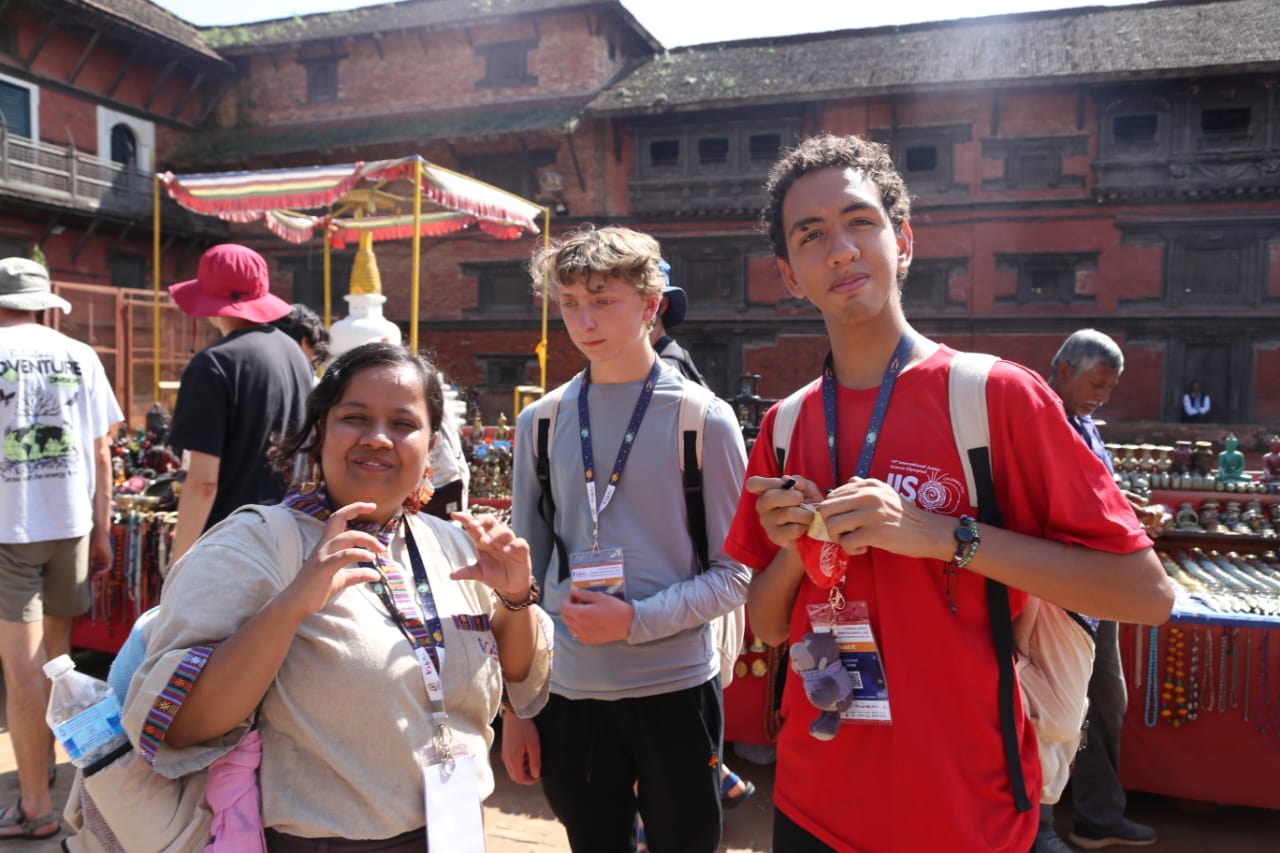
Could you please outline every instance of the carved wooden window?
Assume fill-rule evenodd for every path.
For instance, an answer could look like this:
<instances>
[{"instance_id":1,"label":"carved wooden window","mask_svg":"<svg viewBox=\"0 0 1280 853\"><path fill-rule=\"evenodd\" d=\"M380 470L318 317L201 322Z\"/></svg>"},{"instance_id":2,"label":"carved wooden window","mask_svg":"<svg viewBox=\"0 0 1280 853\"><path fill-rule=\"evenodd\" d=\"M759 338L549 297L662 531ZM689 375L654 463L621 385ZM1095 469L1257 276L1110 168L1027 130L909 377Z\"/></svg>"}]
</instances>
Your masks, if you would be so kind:
<instances>
[{"instance_id":1,"label":"carved wooden window","mask_svg":"<svg viewBox=\"0 0 1280 853\"><path fill-rule=\"evenodd\" d=\"M318 250L306 254L280 257L278 262L281 270L291 274L293 284L291 301L305 305L323 316L324 306L324 270L322 253ZM349 252L331 254L330 299L331 311L335 318L343 316L347 313L347 304L343 298L349 291L349 284L355 253Z\"/></svg>"},{"instance_id":2,"label":"carved wooden window","mask_svg":"<svg viewBox=\"0 0 1280 853\"><path fill-rule=\"evenodd\" d=\"M1078 292L1077 286L1078 272L1096 268L1098 253L1037 253L1032 254L997 254L997 271L1016 271L1016 287L1013 296L998 297L997 301L1021 304L1071 303L1076 302L1086 303L1096 301L1092 294Z\"/></svg>"},{"instance_id":3,"label":"carved wooden window","mask_svg":"<svg viewBox=\"0 0 1280 853\"><path fill-rule=\"evenodd\" d=\"M522 261L463 265L463 274L478 279L478 306L480 311L488 313L526 313L532 310L534 302L530 278Z\"/></svg>"},{"instance_id":4,"label":"carved wooden window","mask_svg":"<svg viewBox=\"0 0 1280 853\"><path fill-rule=\"evenodd\" d=\"M781 149L781 135L776 133L768 133L766 134L753 134L749 136L749 158L752 163L762 163L770 166L777 159Z\"/></svg>"},{"instance_id":5,"label":"carved wooden window","mask_svg":"<svg viewBox=\"0 0 1280 853\"><path fill-rule=\"evenodd\" d=\"M526 354L483 354L475 357L483 365L485 373L485 385L493 388L507 390L526 383L528 368L534 362Z\"/></svg>"},{"instance_id":6,"label":"carved wooden window","mask_svg":"<svg viewBox=\"0 0 1280 853\"><path fill-rule=\"evenodd\" d=\"M146 275L146 259L140 256L126 255L113 255L109 260L109 265L111 284L119 287L134 288L143 288L147 286Z\"/></svg>"},{"instance_id":7,"label":"carved wooden window","mask_svg":"<svg viewBox=\"0 0 1280 853\"><path fill-rule=\"evenodd\" d=\"M338 68L339 60L335 57L325 57L323 58L303 60L307 75L307 101L311 103L336 100L339 94L338 77Z\"/></svg>"},{"instance_id":8,"label":"carved wooden window","mask_svg":"<svg viewBox=\"0 0 1280 853\"><path fill-rule=\"evenodd\" d=\"M680 161L680 141L676 139L664 139L651 142L649 146L649 165L655 169L669 169L678 168Z\"/></svg>"},{"instance_id":9,"label":"carved wooden window","mask_svg":"<svg viewBox=\"0 0 1280 853\"><path fill-rule=\"evenodd\" d=\"M671 282L685 290L689 300L688 324L694 322L700 310L721 311L740 307L745 297L746 266L750 243L739 240L670 240L664 241L664 255L672 266Z\"/></svg>"},{"instance_id":10,"label":"carved wooden window","mask_svg":"<svg viewBox=\"0 0 1280 853\"><path fill-rule=\"evenodd\" d=\"M954 145L958 142L968 141L971 137L971 129L967 124L937 127L907 127L894 130L874 130L872 135L875 140L889 145L892 157L908 187L914 193L939 193L966 189L953 181Z\"/></svg>"},{"instance_id":11,"label":"carved wooden window","mask_svg":"<svg viewBox=\"0 0 1280 853\"><path fill-rule=\"evenodd\" d=\"M541 183L538 176L538 169L553 164L555 160L555 152L551 150L529 150L478 157L464 157L459 159L459 170L480 180L526 198L531 198L539 192Z\"/></svg>"},{"instance_id":12,"label":"carved wooden window","mask_svg":"<svg viewBox=\"0 0 1280 853\"><path fill-rule=\"evenodd\" d=\"M1112 119L1112 135L1116 145L1130 145L1150 143L1155 141L1159 124L1157 115L1153 113L1115 116Z\"/></svg>"},{"instance_id":13,"label":"carved wooden window","mask_svg":"<svg viewBox=\"0 0 1280 853\"><path fill-rule=\"evenodd\" d=\"M539 79L528 72L528 54L537 44L536 39L489 44L476 47L477 52L483 55L485 62L485 77L476 83L476 88L486 88L536 85Z\"/></svg>"},{"instance_id":14,"label":"carved wooden window","mask_svg":"<svg viewBox=\"0 0 1280 853\"><path fill-rule=\"evenodd\" d=\"M1241 302L1243 275L1243 253L1240 246L1184 246L1180 247L1181 261L1178 272L1178 304L1237 304Z\"/></svg>"},{"instance_id":15,"label":"carved wooden window","mask_svg":"<svg viewBox=\"0 0 1280 853\"><path fill-rule=\"evenodd\" d=\"M907 277L902 286L902 302L906 308L918 311L941 310L952 304L948 293L950 280L953 274L964 271L967 267L967 258L938 258L924 259L916 258L912 263Z\"/></svg>"},{"instance_id":16,"label":"carved wooden window","mask_svg":"<svg viewBox=\"0 0 1280 853\"><path fill-rule=\"evenodd\" d=\"M1201 150L1228 150L1254 147L1256 131L1253 108L1233 103L1232 105L1207 105L1201 109L1199 119L1199 142Z\"/></svg>"},{"instance_id":17,"label":"carved wooden window","mask_svg":"<svg viewBox=\"0 0 1280 853\"><path fill-rule=\"evenodd\" d=\"M716 165L728 163L730 148L729 139L725 137L709 137L698 140L699 165Z\"/></svg>"}]
</instances>

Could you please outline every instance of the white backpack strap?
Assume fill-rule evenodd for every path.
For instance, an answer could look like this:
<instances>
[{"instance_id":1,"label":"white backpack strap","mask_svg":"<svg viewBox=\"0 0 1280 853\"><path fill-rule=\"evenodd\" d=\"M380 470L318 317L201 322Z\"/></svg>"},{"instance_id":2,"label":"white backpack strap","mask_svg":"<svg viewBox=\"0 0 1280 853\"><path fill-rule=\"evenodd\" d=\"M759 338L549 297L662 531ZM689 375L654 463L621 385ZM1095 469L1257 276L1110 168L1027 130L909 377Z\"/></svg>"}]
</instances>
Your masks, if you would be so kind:
<instances>
[{"instance_id":1,"label":"white backpack strap","mask_svg":"<svg viewBox=\"0 0 1280 853\"><path fill-rule=\"evenodd\" d=\"M538 400L530 404L534 409L533 442L533 449L535 464L540 453L538 437L539 433L539 422L544 421L548 423L546 434L546 452L549 454L554 435L559 403L563 395L568 382L553 389Z\"/></svg>"},{"instance_id":2,"label":"white backpack strap","mask_svg":"<svg viewBox=\"0 0 1280 853\"><path fill-rule=\"evenodd\" d=\"M957 352L949 367L948 384L950 416L956 445L964 471L970 505L978 505L978 495L969 453L973 449L990 446L990 439L986 387L989 371L999 359L995 356L979 353Z\"/></svg>"},{"instance_id":3,"label":"white backpack strap","mask_svg":"<svg viewBox=\"0 0 1280 853\"><path fill-rule=\"evenodd\" d=\"M263 506L255 505L245 509L258 513L266 523L270 531L271 537L277 544L279 565L286 580L292 579L300 568L304 558L301 532L292 512L282 505Z\"/></svg>"},{"instance_id":4,"label":"white backpack strap","mask_svg":"<svg viewBox=\"0 0 1280 853\"><path fill-rule=\"evenodd\" d=\"M783 468L790 449L791 440L804 397L809 390L820 383L822 379L817 379L793 392L776 405L772 436L776 461L779 466L779 473L784 474Z\"/></svg>"},{"instance_id":5,"label":"white backpack strap","mask_svg":"<svg viewBox=\"0 0 1280 853\"><path fill-rule=\"evenodd\" d=\"M684 472L686 465L686 455L685 451L686 435L690 432L694 433L694 451L696 458L696 466L700 471L703 461L703 437L705 421L715 398L708 388L690 381L685 381L679 411L679 427L677 447L677 455L680 471Z\"/></svg>"}]
</instances>

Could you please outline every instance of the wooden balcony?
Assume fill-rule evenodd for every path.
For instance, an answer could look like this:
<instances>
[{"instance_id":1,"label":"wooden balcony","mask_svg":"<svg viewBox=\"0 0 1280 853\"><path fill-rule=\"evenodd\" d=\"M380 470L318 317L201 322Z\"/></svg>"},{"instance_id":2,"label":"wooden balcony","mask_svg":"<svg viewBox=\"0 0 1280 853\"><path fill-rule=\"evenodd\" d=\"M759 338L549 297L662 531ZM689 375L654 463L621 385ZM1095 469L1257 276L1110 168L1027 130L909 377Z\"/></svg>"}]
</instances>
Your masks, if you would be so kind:
<instances>
[{"instance_id":1,"label":"wooden balcony","mask_svg":"<svg viewBox=\"0 0 1280 853\"><path fill-rule=\"evenodd\" d=\"M72 145L58 146L32 140L12 134L0 121L0 193L12 195L87 212L98 212L130 217L150 216L152 201L152 176L133 167L102 159L77 150Z\"/></svg>"}]
</instances>

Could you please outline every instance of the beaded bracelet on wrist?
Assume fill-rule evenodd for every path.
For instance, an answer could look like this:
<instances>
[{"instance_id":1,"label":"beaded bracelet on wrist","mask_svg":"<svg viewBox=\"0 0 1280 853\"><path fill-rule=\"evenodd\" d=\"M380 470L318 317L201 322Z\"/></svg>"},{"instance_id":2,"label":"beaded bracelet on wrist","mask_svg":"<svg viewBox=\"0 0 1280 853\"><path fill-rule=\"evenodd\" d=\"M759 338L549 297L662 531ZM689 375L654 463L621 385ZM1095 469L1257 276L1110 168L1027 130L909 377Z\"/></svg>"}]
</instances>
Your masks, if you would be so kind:
<instances>
[{"instance_id":1,"label":"beaded bracelet on wrist","mask_svg":"<svg viewBox=\"0 0 1280 853\"><path fill-rule=\"evenodd\" d=\"M541 589L535 578L531 580L527 596L522 602L514 602L505 597L502 593L495 589L490 589L493 595L508 611L519 611L525 609L541 600Z\"/></svg>"}]
</instances>

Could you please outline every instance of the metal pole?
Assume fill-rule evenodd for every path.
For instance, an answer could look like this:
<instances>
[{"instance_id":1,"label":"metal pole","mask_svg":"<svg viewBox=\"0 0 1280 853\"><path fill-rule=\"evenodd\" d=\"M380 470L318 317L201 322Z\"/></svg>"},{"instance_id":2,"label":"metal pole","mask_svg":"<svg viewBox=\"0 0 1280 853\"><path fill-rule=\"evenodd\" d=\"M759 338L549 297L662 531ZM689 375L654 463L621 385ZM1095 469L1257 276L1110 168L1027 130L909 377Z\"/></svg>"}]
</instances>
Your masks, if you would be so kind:
<instances>
[{"instance_id":1,"label":"metal pole","mask_svg":"<svg viewBox=\"0 0 1280 853\"><path fill-rule=\"evenodd\" d=\"M540 384L545 395L547 390L548 332L548 319L550 296L549 282L544 279L543 286L543 298L541 316L541 337L539 354L540 378ZM544 223L543 236L544 248L549 245L550 223L550 208L543 205Z\"/></svg>"},{"instance_id":2,"label":"metal pole","mask_svg":"<svg viewBox=\"0 0 1280 853\"><path fill-rule=\"evenodd\" d=\"M326 222L322 231L323 283L324 311L324 323L327 329L332 323L331 294L331 251L329 233L329 223Z\"/></svg>"},{"instance_id":3,"label":"metal pole","mask_svg":"<svg viewBox=\"0 0 1280 853\"><path fill-rule=\"evenodd\" d=\"M161 349L160 310L161 245L160 241L161 215L160 177L155 173L153 180L153 265L152 273L153 287L153 402L159 403L161 400L160 393L161 369L160 358Z\"/></svg>"},{"instance_id":4,"label":"metal pole","mask_svg":"<svg viewBox=\"0 0 1280 853\"><path fill-rule=\"evenodd\" d=\"M413 231L411 242L411 295L410 318L410 351L418 353L419 321L420 250L421 237L420 233L423 165L422 157L416 157L414 165Z\"/></svg>"}]
</instances>

